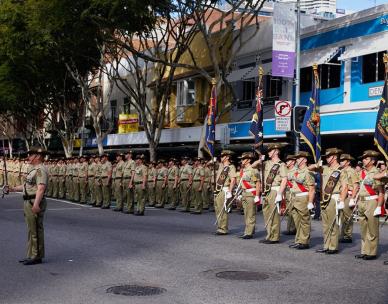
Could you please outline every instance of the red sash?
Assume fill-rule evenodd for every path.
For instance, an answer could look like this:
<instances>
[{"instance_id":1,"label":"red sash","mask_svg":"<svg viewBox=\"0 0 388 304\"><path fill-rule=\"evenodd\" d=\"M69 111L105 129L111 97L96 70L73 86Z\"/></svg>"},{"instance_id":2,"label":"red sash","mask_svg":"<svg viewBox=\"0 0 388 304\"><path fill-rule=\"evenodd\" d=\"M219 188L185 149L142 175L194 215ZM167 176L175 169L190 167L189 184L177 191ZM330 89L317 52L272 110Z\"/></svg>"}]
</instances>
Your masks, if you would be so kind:
<instances>
[{"instance_id":1,"label":"red sash","mask_svg":"<svg viewBox=\"0 0 388 304\"><path fill-rule=\"evenodd\" d=\"M293 185L291 181L287 180L287 185L289 188L293 188Z\"/></svg>"},{"instance_id":2,"label":"red sash","mask_svg":"<svg viewBox=\"0 0 388 304\"><path fill-rule=\"evenodd\" d=\"M247 181L243 179L241 180L243 181L241 181L244 186L245 189L253 189L256 187L252 185ZM243 172L241 169L240 174L240 178L244 177L243 176ZM256 195L256 191L257 190L251 192L255 197Z\"/></svg>"},{"instance_id":3,"label":"red sash","mask_svg":"<svg viewBox=\"0 0 388 304\"><path fill-rule=\"evenodd\" d=\"M301 192L308 192L308 188L307 190L302 183L300 183L296 182L296 184ZM298 172L295 172L294 176L296 177L298 176Z\"/></svg>"},{"instance_id":4,"label":"red sash","mask_svg":"<svg viewBox=\"0 0 388 304\"><path fill-rule=\"evenodd\" d=\"M369 185L367 185L363 184L363 185L366 190L370 195L371 196L377 195L377 194L373 188ZM364 180L366 176L366 174L365 170L362 170L361 173L361 178Z\"/></svg>"}]
</instances>

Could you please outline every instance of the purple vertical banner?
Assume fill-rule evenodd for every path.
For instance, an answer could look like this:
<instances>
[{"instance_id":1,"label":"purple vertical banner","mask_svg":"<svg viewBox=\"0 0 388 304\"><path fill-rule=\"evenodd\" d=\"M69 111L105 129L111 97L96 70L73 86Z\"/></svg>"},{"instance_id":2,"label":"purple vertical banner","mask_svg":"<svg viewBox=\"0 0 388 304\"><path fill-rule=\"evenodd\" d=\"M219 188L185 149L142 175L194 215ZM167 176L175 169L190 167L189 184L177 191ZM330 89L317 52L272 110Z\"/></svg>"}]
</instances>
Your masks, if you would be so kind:
<instances>
[{"instance_id":1,"label":"purple vertical banner","mask_svg":"<svg viewBox=\"0 0 388 304\"><path fill-rule=\"evenodd\" d=\"M279 3L274 3L273 28L273 41L272 64L272 76L276 76L293 78L294 76L295 63L296 33L296 20L295 5L291 3Z\"/></svg>"}]
</instances>

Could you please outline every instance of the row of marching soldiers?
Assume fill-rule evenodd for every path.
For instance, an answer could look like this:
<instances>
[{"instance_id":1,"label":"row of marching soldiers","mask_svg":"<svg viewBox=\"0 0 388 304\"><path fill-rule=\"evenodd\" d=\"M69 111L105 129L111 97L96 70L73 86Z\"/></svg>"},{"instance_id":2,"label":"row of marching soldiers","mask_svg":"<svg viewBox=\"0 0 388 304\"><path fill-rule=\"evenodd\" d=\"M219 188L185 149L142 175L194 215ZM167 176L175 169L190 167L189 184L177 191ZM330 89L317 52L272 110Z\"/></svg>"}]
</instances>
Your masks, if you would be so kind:
<instances>
[{"instance_id":1,"label":"row of marching soldiers","mask_svg":"<svg viewBox=\"0 0 388 304\"><path fill-rule=\"evenodd\" d=\"M146 204L159 208L169 207L168 210L175 210L180 204L183 212L190 212L190 208L194 208L193 214L201 214L204 210L212 207L212 182L214 178L213 165L200 158L196 158L192 161L188 157L184 157L179 161L173 157L168 161L160 160L146 164L144 155L140 154L133 159L133 154L130 150L127 154L117 153L115 161L111 163L108 155L85 157L87 156L75 157L68 159L50 160L45 163L49 173L49 181L46 196L54 198L65 199L105 209L110 209L112 200L117 201L114 210L137 215L144 215Z\"/></svg>"},{"instance_id":2,"label":"row of marching soldiers","mask_svg":"<svg viewBox=\"0 0 388 304\"><path fill-rule=\"evenodd\" d=\"M379 237L379 217L384 215L386 204L384 189L387 183L387 173L386 166L382 171L375 168L380 153L372 150L366 150L360 158L363 164L357 170L350 165L354 158L337 148L331 148L326 150L323 156L327 164L309 165L310 153L303 151L286 157L286 161L282 162L279 156L283 145L279 144L270 144L267 148L267 156L262 155L259 160L254 161L255 155L249 152L244 152L239 158L241 162L241 169L238 173L232 162L233 152L228 150L221 151L221 161L217 172L215 190L215 205L217 228L216 235L228 235L228 212L233 201L240 199L244 209L245 225L245 230L240 238L251 239L255 233L256 227L256 205L262 205L266 233L266 237L258 242L265 244L277 244L280 240L280 231L282 219L280 209L281 202L285 199L287 203L285 214L288 215L289 224L295 226L295 241L289 247L300 250L309 248L311 231L311 214L316 204L320 204L323 232L323 247L315 251L318 253L333 254L339 253L339 243L351 243L353 231L353 215L358 212L361 234L361 252L356 258L367 260L374 260L377 256ZM316 199L316 181L318 175L322 179L322 199ZM262 168L264 172L258 170Z\"/></svg>"}]
</instances>

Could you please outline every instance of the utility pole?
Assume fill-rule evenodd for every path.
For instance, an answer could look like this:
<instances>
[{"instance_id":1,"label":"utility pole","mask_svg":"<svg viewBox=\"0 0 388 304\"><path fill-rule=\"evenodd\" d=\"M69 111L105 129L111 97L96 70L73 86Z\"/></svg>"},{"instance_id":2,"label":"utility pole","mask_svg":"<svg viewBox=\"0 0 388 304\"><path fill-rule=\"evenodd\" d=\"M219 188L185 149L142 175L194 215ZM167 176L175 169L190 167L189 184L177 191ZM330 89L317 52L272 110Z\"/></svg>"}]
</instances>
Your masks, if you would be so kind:
<instances>
[{"instance_id":1,"label":"utility pole","mask_svg":"<svg viewBox=\"0 0 388 304\"><path fill-rule=\"evenodd\" d=\"M295 106L301 105L300 104L300 0L297 0L297 16L296 37L296 67L295 86ZM294 152L297 153L299 152L300 140L299 134L298 133L294 131L295 141L295 148Z\"/></svg>"}]
</instances>

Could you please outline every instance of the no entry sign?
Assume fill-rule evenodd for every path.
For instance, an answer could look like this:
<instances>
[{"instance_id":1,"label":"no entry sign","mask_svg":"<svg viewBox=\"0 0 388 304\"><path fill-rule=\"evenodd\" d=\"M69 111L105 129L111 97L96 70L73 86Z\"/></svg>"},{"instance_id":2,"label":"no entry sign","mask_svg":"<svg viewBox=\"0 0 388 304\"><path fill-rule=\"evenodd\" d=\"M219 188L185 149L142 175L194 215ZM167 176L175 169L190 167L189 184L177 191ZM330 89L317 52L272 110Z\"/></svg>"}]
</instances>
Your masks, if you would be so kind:
<instances>
[{"instance_id":1,"label":"no entry sign","mask_svg":"<svg viewBox=\"0 0 388 304\"><path fill-rule=\"evenodd\" d=\"M291 122L292 106L290 101L289 101L280 100L275 102L275 114L276 130L279 131L290 131L291 129Z\"/></svg>"}]
</instances>

